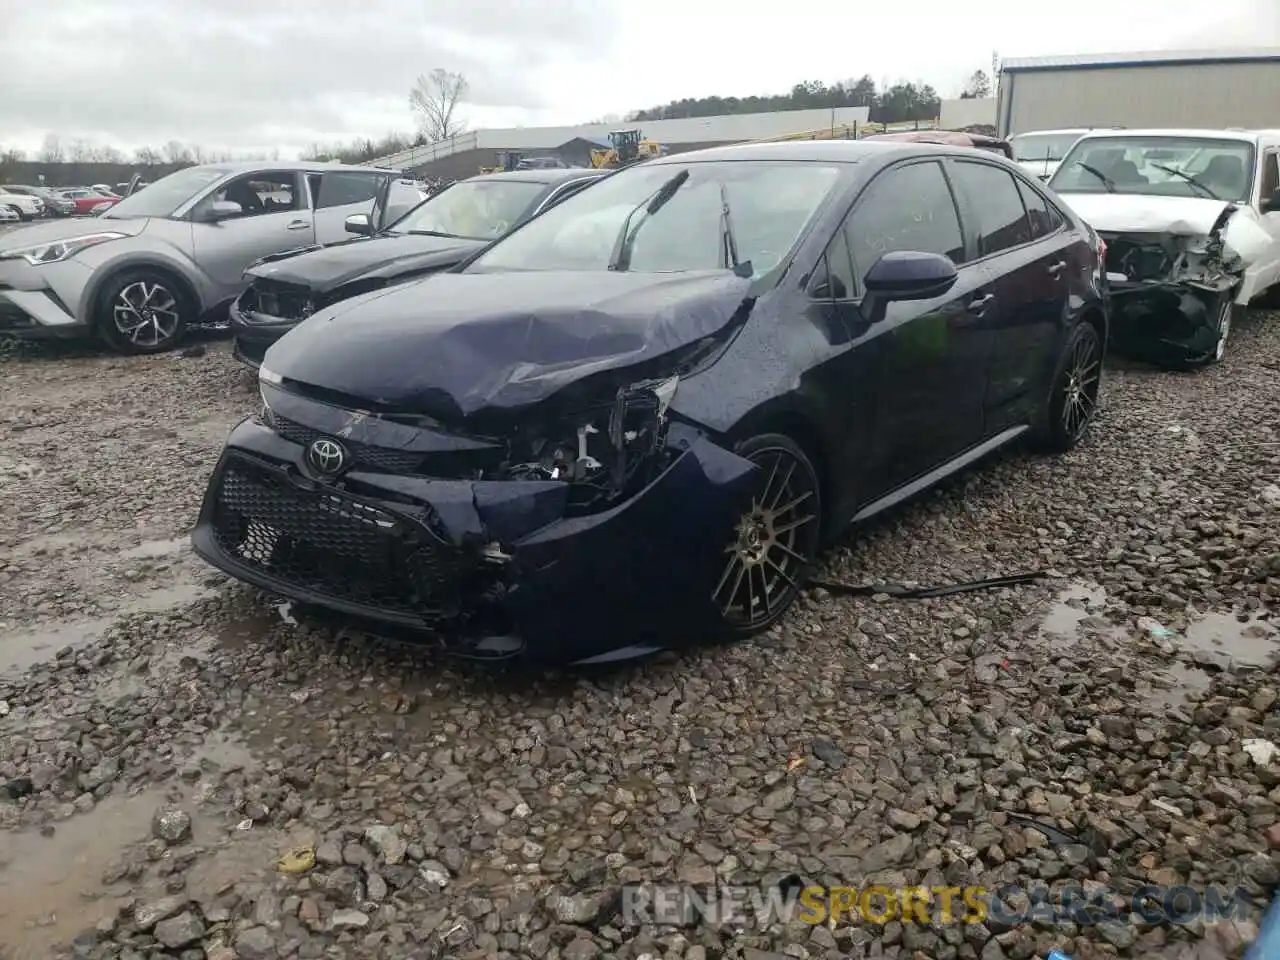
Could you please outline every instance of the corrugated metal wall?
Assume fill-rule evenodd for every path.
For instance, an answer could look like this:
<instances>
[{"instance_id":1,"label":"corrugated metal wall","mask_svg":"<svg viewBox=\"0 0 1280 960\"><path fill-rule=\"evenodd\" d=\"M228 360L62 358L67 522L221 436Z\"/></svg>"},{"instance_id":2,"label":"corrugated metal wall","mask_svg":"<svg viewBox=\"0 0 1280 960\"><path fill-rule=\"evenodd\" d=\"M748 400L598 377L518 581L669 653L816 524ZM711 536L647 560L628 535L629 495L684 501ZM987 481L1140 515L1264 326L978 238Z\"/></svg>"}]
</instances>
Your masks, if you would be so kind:
<instances>
[{"instance_id":1,"label":"corrugated metal wall","mask_svg":"<svg viewBox=\"0 0 1280 960\"><path fill-rule=\"evenodd\" d=\"M1003 135L1033 130L1093 126L1247 128L1280 128L1280 62L1254 62L1026 71L1006 73L1001 78L999 128Z\"/></svg>"}]
</instances>

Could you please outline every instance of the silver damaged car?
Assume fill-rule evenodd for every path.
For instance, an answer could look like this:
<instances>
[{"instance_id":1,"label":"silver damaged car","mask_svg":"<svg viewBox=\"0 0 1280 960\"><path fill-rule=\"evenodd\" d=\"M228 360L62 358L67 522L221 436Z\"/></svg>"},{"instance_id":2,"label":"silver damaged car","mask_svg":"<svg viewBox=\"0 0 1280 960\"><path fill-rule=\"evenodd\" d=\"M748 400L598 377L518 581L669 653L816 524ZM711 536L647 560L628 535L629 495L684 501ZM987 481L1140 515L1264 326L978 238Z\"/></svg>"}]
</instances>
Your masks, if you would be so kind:
<instances>
[{"instance_id":1,"label":"silver damaged car","mask_svg":"<svg viewBox=\"0 0 1280 960\"><path fill-rule=\"evenodd\" d=\"M0 336L34 339L97 337L123 353L150 354L173 348L189 325L221 319L227 306L245 288L244 270L263 256L346 239L345 220L353 214L370 212L377 198L391 211L410 208L423 198L419 190L392 171L327 163L276 163L213 164L185 168L152 183L97 217L31 225L0 234Z\"/></svg>"}]
</instances>

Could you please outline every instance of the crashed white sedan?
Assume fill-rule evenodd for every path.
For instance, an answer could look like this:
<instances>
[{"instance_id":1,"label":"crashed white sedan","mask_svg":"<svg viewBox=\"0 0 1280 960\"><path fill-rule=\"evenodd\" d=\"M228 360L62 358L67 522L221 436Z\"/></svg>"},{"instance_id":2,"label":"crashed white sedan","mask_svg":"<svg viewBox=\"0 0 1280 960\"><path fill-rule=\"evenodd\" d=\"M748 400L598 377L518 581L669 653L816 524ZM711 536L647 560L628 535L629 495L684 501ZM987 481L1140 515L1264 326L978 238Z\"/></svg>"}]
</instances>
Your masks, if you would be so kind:
<instances>
[{"instance_id":1,"label":"crashed white sedan","mask_svg":"<svg viewBox=\"0 0 1280 960\"><path fill-rule=\"evenodd\" d=\"M1277 166L1280 131L1170 130L1099 130L1082 137L1065 157L1048 185L1099 233L1107 246L1106 261L1112 306L1112 343L1118 351L1176 368L1191 368L1216 362L1224 355L1235 310L1268 291L1280 281L1280 170Z\"/></svg>"}]
</instances>

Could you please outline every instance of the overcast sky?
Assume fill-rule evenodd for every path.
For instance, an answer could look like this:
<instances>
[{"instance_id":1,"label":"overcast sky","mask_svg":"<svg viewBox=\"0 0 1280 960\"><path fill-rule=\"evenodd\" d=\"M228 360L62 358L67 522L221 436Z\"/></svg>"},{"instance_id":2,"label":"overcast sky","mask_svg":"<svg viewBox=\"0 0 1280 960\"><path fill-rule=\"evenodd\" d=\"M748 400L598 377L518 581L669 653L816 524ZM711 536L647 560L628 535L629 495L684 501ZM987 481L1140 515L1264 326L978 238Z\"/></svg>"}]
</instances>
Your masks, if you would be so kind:
<instances>
[{"instance_id":1,"label":"overcast sky","mask_svg":"<svg viewBox=\"0 0 1280 960\"><path fill-rule=\"evenodd\" d=\"M993 50L1005 57L1246 44L1280 47L1280 0L1162 0L1158 4L1088 3L1089 15L1064 15L1056 7L1001 0L898 0L884 5L828 0L430 0L414 5L400 0L318 3L313 0L130 0L114 4L85 0L59 0L54 5L6 3L0 42L0 145L36 152L47 132L56 131L65 142L80 137L126 149L175 139L217 150L258 151L278 148L287 156L312 144L413 128L406 95L416 75L440 67L465 74L471 86L464 117L471 127L582 123L683 97L782 93L803 79L833 81L869 74L878 82L925 81L947 98L977 69L989 69Z\"/></svg>"}]
</instances>

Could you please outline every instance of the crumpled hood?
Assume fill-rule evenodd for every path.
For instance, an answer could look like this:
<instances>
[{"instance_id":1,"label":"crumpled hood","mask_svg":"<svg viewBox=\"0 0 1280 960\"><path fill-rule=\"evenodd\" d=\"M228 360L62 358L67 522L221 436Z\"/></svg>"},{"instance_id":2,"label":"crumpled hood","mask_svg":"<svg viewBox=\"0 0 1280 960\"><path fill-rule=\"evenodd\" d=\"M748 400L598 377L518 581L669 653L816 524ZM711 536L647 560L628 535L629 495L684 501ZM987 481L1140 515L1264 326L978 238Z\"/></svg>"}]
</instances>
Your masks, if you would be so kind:
<instances>
[{"instance_id":1,"label":"crumpled hood","mask_svg":"<svg viewBox=\"0 0 1280 960\"><path fill-rule=\"evenodd\" d=\"M369 238L359 238L322 246L315 246L268 257L248 269L245 276L303 285L320 294L358 278L374 274L386 276L426 269L438 269L460 262L472 253L486 245L484 241L416 235L388 235Z\"/></svg>"},{"instance_id":2,"label":"crumpled hood","mask_svg":"<svg viewBox=\"0 0 1280 960\"><path fill-rule=\"evenodd\" d=\"M1145 233L1197 237L1207 237L1226 207L1237 206L1237 211L1230 217L1222 234L1224 247L1248 265L1265 253L1271 243L1271 237L1256 221L1247 206L1204 198L1147 196L1127 194L1105 194L1072 193L1057 195L1095 229L1104 233Z\"/></svg>"},{"instance_id":3,"label":"crumpled hood","mask_svg":"<svg viewBox=\"0 0 1280 960\"><path fill-rule=\"evenodd\" d=\"M140 234L150 222L148 218L114 219L96 217L91 219L63 220L29 224L0 236L0 255L9 250L24 248L35 245L107 232L114 232L132 236Z\"/></svg>"},{"instance_id":4,"label":"crumpled hood","mask_svg":"<svg viewBox=\"0 0 1280 960\"><path fill-rule=\"evenodd\" d=\"M281 377L397 409L410 410L446 421L464 418L482 410L512 409L541 401L566 386L594 374L635 365L700 341L726 328L739 313L751 282L723 271L669 274L594 271L475 274L438 274L429 279L357 296L316 313L268 349L263 367Z\"/></svg>"}]
</instances>

